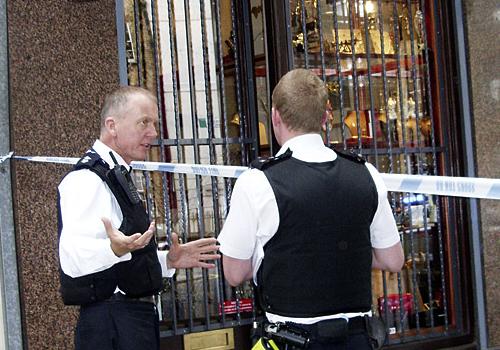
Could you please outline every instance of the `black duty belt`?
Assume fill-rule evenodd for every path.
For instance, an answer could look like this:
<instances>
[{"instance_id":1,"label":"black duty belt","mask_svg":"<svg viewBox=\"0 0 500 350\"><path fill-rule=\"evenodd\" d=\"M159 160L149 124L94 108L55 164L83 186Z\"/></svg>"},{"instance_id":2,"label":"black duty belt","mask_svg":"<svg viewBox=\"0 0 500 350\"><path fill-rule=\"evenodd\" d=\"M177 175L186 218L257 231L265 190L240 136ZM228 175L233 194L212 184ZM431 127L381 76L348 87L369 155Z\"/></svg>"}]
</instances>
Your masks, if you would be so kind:
<instances>
[{"instance_id":1,"label":"black duty belt","mask_svg":"<svg viewBox=\"0 0 500 350\"><path fill-rule=\"evenodd\" d=\"M155 304L155 301L153 296L138 297L139 298L130 297L122 293L118 292L114 294L109 298L105 301L125 301L132 302L130 301L143 302L151 303Z\"/></svg>"},{"instance_id":2,"label":"black duty belt","mask_svg":"<svg viewBox=\"0 0 500 350\"><path fill-rule=\"evenodd\" d=\"M359 316L347 319L343 318L338 318L325 320L312 324L303 324L287 323L290 327L305 331L309 336L311 342L317 341L338 339L339 340L345 339L347 336L355 334L364 333L368 331L370 318L367 316Z\"/></svg>"},{"instance_id":3,"label":"black duty belt","mask_svg":"<svg viewBox=\"0 0 500 350\"><path fill-rule=\"evenodd\" d=\"M349 336L359 334L365 334L369 337L374 349L379 349L385 342L385 326L376 318L365 316L358 316L348 319L340 318L325 320L312 324L299 324L290 322L282 323L272 323L264 322L260 324L254 323L253 335L265 340L273 340L277 343L291 345L293 349L306 349L310 343L341 343L347 341Z\"/></svg>"}]
</instances>

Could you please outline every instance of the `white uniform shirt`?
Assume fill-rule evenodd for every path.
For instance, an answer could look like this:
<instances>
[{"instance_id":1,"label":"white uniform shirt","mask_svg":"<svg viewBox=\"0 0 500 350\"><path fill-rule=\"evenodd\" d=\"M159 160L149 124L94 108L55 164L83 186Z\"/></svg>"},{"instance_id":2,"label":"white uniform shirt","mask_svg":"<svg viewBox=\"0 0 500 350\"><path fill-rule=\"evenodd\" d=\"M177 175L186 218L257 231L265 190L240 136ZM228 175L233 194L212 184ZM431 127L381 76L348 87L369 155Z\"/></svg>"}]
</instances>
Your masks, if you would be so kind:
<instances>
[{"instance_id":1,"label":"white uniform shirt","mask_svg":"<svg viewBox=\"0 0 500 350\"><path fill-rule=\"evenodd\" d=\"M63 225L59 245L59 252L61 267L64 273L74 278L105 270L117 263L131 259L131 252L118 258L113 252L101 218L105 217L109 218L113 226L118 229L121 225L123 217L119 204L108 186L98 175L87 169L82 169L70 173L63 179L59 186L61 213ZM111 166L115 165L109 153L111 149L100 141L96 140L92 148ZM167 251L158 251L158 256L164 277L170 277L175 273L175 269L168 269L167 264ZM129 165L115 152L113 153L118 163L130 169Z\"/></svg>"},{"instance_id":2,"label":"white uniform shirt","mask_svg":"<svg viewBox=\"0 0 500 350\"><path fill-rule=\"evenodd\" d=\"M218 237L220 245L220 252L230 257L243 260L252 259L253 277L257 284L256 274L264 256L264 246L273 236L277 231L279 224L279 212L274 193L270 184L263 172L257 169L250 169L239 176L236 182L232 193L230 210L222 230ZM388 248L399 242L400 238L390 205L387 198L387 189L379 173L373 165L365 163L375 183L378 194L378 207L370 227L371 243L373 248ZM324 146L322 138L319 134L305 134L293 138L284 143L277 155L283 154L289 147L292 152L292 157L307 162L326 162L335 160L337 156L334 151ZM359 313L341 314L311 318L292 318L266 313L270 322L288 321L305 324L310 324L325 319L340 317L352 317L365 314L371 314L371 312Z\"/></svg>"}]
</instances>

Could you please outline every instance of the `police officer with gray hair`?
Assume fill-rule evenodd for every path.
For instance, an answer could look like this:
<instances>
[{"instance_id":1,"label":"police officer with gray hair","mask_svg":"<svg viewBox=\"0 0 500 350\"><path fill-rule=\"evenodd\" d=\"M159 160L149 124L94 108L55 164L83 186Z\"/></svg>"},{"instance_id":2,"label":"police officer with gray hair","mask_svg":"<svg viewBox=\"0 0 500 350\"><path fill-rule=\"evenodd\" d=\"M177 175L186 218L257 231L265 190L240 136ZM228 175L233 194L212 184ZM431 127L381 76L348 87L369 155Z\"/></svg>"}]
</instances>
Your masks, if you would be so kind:
<instances>
[{"instance_id":1,"label":"police officer with gray hair","mask_svg":"<svg viewBox=\"0 0 500 350\"><path fill-rule=\"evenodd\" d=\"M171 277L177 268L189 268L193 267L214 268L213 260L219 258L215 238L205 238L180 244L175 233L168 251L159 250L154 236L156 225L151 222L130 176L130 162L144 160L157 136L158 113L156 97L146 89L126 86L117 89L106 96L101 113L101 128L100 137L58 185L59 245L61 293L64 303L68 305L80 305L79 317L75 333L75 349L80 350L152 350L160 348L159 321L154 298L162 288L162 277Z\"/></svg>"}]
</instances>

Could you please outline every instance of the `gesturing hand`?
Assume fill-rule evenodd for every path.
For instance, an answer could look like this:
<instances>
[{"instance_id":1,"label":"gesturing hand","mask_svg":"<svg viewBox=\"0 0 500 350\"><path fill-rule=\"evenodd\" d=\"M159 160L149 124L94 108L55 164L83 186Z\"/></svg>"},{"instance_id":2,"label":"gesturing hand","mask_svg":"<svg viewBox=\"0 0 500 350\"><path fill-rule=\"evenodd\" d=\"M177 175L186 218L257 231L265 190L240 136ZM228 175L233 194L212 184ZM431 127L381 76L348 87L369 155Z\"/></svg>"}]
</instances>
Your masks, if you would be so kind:
<instances>
[{"instance_id":1,"label":"gesturing hand","mask_svg":"<svg viewBox=\"0 0 500 350\"><path fill-rule=\"evenodd\" d=\"M124 234L120 231L112 226L111 221L107 218L101 218L106 230L106 232L111 242L111 248L115 255L119 257L127 253L143 248L147 246L152 237L155 230L155 224L153 220L150 225L147 231L143 233L136 233L132 235L128 236Z\"/></svg>"},{"instance_id":2,"label":"gesturing hand","mask_svg":"<svg viewBox=\"0 0 500 350\"><path fill-rule=\"evenodd\" d=\"M176 233L172 233L172 244L167 256L168 266L172 268L190 268L195 267L214 268L216 264L206 262L206 261L219 259L221 257L217 253L219 246L216 245L216 238L204 238L189 242L184 244L180 244Z\"/></svg>"}]
</instances>

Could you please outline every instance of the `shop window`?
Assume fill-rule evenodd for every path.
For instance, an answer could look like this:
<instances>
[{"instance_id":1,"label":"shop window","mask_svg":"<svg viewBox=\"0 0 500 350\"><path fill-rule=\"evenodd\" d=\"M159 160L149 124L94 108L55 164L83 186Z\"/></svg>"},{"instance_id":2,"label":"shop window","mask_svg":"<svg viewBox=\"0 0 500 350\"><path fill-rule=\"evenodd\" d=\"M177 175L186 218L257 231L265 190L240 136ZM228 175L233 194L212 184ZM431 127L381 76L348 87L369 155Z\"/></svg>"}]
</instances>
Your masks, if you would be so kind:
<instances>
[{"instance_id":1,"label":"shop window","mask_svg":"<svg viewBox=\"0 0 500 350\"><path fill-rule=\"evenodd\" d=\"M363 155L383 173L442 175L442 161L445 149L440 143L441 118L435 111L435 82L431 81L431 47L429 37L429 1L314 0L290 0L290 31L293 66L310 68L327 83L329 94L328 108L330 115L324 129L325 143L339 150L352 150ZM450 269L450 256L446 254L444 242L448 217L443 199L433 195L408 193L390 193L389 195L405 252L406 262L403 271L397 274L372 271L373 312L385 320L390 338L389 343L410 343L423 334L439 337L445 333L460 328L453 322L458 316L450 286L456 273Z\"/></svg>"}]
</instances>

